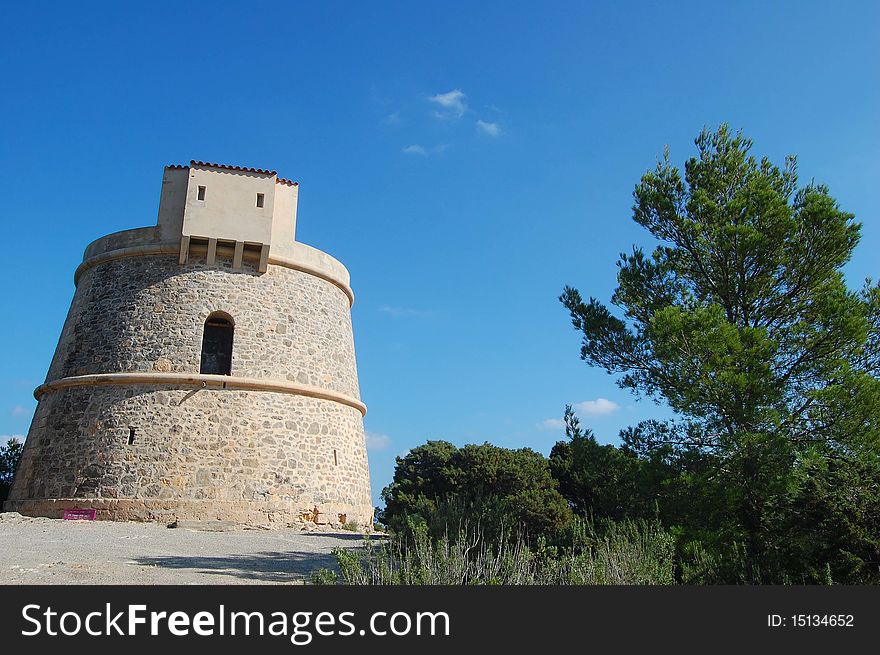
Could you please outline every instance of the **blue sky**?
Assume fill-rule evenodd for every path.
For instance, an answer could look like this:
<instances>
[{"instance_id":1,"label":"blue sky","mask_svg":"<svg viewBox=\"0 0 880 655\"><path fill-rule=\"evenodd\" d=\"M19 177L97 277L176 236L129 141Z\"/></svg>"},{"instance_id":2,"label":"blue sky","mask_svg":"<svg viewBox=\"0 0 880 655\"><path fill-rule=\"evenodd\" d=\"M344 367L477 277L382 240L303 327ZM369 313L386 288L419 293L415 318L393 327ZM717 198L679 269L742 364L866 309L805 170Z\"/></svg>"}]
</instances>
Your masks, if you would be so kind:
<instances>
[{"instance_id":1,"label":"blue sky","mask_svg":"<svg viewBox=\"0 0 880 655\"><path fill-rule=\"evenodd\" d=\"M297 239L330 252L349 267L356 296L353 317L362 392L366 404L374 498L392 476L395 456L428 439L531 447L547 454L562 432L553 424L569 401L602 441L614 443L620 428L665 412L648 401L637 402L608 376L578 360L579 340L557 298L565 283L607 301L615 287L616 255L636 243L651 245L631 219L631 189L667 144L679 164L694 151L692 141L702 127L726 121L753 137L756 152L781 162L786 153L798 154L802 179L825 182L842 205L863 221L863 240L846 272L853 285L878 273L876 254L880 248L880 4L803 2L684 3L295 3L151 2L129 9L120 4L5 3L0 13L0 69L3 87L0 170L5 246L0 295L5 320L0 323L0 435L26 434L35 404L31 392L44 378L73 292L72 275L88 242L106 233L155 223L162 167L195 159L270 168L301 183Z\"/></svg>"}]
</instances>

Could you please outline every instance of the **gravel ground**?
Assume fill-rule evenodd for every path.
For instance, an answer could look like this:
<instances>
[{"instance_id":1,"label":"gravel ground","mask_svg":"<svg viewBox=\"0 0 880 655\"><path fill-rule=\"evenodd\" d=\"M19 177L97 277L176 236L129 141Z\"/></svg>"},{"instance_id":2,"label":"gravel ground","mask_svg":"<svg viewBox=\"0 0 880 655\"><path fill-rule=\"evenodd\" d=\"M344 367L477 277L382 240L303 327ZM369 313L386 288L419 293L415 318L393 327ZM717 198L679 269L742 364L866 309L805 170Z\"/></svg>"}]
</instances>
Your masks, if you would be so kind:
<instances>
[{"instance_id":1,"label":"gravel ground","mask_svg":"<svg viewBox=\"0 0 880 655\"><path fill-rule=\"evenodd\" d=\"M306 532L292 529L272 530L248 530L220 524L181 524L174 530L160 524L92 521L66 521L55 519L24 517L15 513L0 513L0 584L204 584L303 583L315 569L334 565L330 551L336 547L358 547L363 536L353 533Z\"/></svg>"}]
</instances>

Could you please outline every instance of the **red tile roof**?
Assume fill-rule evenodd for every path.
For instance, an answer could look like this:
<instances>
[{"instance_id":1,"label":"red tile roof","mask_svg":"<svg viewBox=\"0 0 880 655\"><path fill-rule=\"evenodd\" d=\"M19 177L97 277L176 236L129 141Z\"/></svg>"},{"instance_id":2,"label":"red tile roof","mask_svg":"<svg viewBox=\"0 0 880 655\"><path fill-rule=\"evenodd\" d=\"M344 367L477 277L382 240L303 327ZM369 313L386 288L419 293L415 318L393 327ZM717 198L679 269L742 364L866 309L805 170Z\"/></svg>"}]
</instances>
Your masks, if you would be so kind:
<instances>
[{"instance_id":1,"label":"red tile roof","mask_svg":"<svg viewBox=\"0 0 880 655\"><path fill-rule=\"evenodd\" d=\"M277 172L264 169L259 169L251 167L245 167L191 160L190 166L180 165L172 165L166 166L166 168L177 169L186 169L191 166L206 167L245 172L249 172L259 174L273 176L277 176ZM298 183L285 178L277 177L277 183L291 186L298 186Z\"/></svg>"},{"instance_id":2,"label":"red tile roof","mask_svg":"<svg viewBox=\"0 0 880 655\"><path fill-rule=\"evenodd\" d=\"M208 167L229 170L255 173L265 175L273 176L277 175L276 171L272 171L264 169L259 169L251 167L245 167L229 165L214 163L192 160L190 166Z\"/></svg>"}]
</instances>

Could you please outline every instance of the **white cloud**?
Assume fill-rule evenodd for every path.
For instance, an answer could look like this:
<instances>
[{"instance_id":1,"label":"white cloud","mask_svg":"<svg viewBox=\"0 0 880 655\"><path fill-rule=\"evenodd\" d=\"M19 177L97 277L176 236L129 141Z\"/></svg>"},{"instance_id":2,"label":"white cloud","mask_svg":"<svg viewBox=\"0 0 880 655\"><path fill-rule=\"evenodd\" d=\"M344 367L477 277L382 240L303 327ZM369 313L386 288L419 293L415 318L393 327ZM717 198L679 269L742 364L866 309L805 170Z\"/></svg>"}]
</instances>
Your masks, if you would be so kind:
<instances>
[{"instance_id":1,"label":"white cloud","mask_svg":"<svg viewBox=\"0 0 880 655\"><path fill-rule=\"evenodd\" d=\"M436 104L442 108L434 113L435 117L442 119L449 118L460 118L467 110L466 96L461 90L457 89L445 93L439 94L430 97L429 101Z\"/></svg>"},{"instance_id":2,"label":"white cloud","mask_svg":"<svg viewBox=\"0 0 880 655\"><path fill-rule=\"evenodd\" d=\"M411 154L422 156L426 156L443 153L448 148L448 144L439 144L429 148L427 148L419 144L412 144L402 149L402 153Z\"/></svg>"},{"instance_id":3,"label":"white cloud","mask_svg":"<svg viewBox=\"0 0 880 655\"><path fill-rule=\"evenodd\" d=\"M401 121L400 115L400 111L396 111L392 113L385 116L382 122L389 125L395 125L400 123Z\"/></svg>"},{"instance_id":4,"label":"white cloud","mask_svg":"<svg viewBox=\"0 0 880 655\"><path fill-rule=\"evenodd\" d=\"M617 403L601 397L594 400L588 400L578 403L573 406L578 413L584 416L591 416L591 417L608 415L618 410L620 407Z\"/></svg>"},{"instance_id":5,"label":"white cloud","mask_svg":"<svg viewBox=\"0 0 880 655\"><path fill-rule=\"evenodd\" d=\"M565 428L565 424L564 420L557 418L548 418L539 423L539 428L543 430L560 430Z\"/></svg>"},{"instance_id":6,"label":"white cloud","mask_svg":"<svg viewBox=\"0 0 880 655\"><path fill-rule=\"evenodd\" d=\"M391 439L388 435L367 431L365 432L366 446L369 450L383 450L389 447L391 443Z\"/></svg>"},{"instance_id":7,"label":"white cloud","mask_svg":"<svg viewBox=\"0 0 880 655\"><path fill-rule=\"evenodd\" d=\"M386 305L380 306L379 311L388 315L394 318L409 317L413 317L424 318L434 316L435 312L428 310L421 310L412 308L396 307Z\"/></svg>"},{"instance_id":8,"label":"white cloud","mask_svg":"<svg viewBox=\"0 0 880 655\"><path fill-rule=\"evenodd\" d=\"M477 120L476 123L477 128L484 133L492 137L496 137L500 136L501 132L501 128L497 123L487 122L481 120Z\"/></svg>"},{"instance_id":9,"label":"white cloud","mask_svg":"<svg viewBox=\"0 0 880 655\"><path fill-rule=\"evenodd\" d=\"M24 416L30 413L30 410L20 405L16 405L11 411L11 414L13 417Z\"/></svg>"}]
</instances>

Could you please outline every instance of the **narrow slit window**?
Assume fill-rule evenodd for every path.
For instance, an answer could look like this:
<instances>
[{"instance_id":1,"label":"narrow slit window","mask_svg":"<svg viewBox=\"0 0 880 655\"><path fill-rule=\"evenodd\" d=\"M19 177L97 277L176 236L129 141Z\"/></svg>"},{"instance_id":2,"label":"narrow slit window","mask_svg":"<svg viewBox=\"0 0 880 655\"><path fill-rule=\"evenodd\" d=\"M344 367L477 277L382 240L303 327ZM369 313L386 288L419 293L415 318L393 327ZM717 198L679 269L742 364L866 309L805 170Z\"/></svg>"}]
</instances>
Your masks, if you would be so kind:
<instances>
[{"instance_id":1,"label":"narrow slit window","mask_svg":"<svg viewBox=\"0 0 880 655\"><path fill-rule=\"evenodd\" d=\"M206 196L206 186L204 186L200 185L199 187L198 185L198 190L197 199L201 201L204 201Z\"/></svg>"},{"instance_id":2,"label":"narrow slit window","mask_svg":"<svg viewBox=\"0 0 880 655\"><path fill-rule=\"evenodd\" d=\"M132 445L134 444L136 431L134 427L129 427L128 445Z\"/></svg>"},{"instance_id":3,"label":"narrow slit window","mask_svg":"<svg viewBox=\"0 0 880 655\"><path fill-rule=\"evenodd\" d=\"M200 373L204 374L225 375L231 375L232 351L233 345L234 327L231 317L216 313L210 315L206 321L204 327L200 368Z\"/></svg>"},{"instance_id":4,"label":"narrow slit window","mask_svg":"<svg viewBox=\"0 0 880 655\"><path fill-rule=\"evenodd\" d=\"M264 206L264 194L262 193L257 193L256 196L256 207L259 208L263 208Z\"/></svg>"},{"instance_id":5,"label":"narrow slit window","mask_svg":"<svg viewBox=\"0 0 880 655\"><path fill-rule=\"evenodd\" d=\"M333 451L334 465L338 465L337 451L335 448Z\"/></svg>"}]
</instances>

